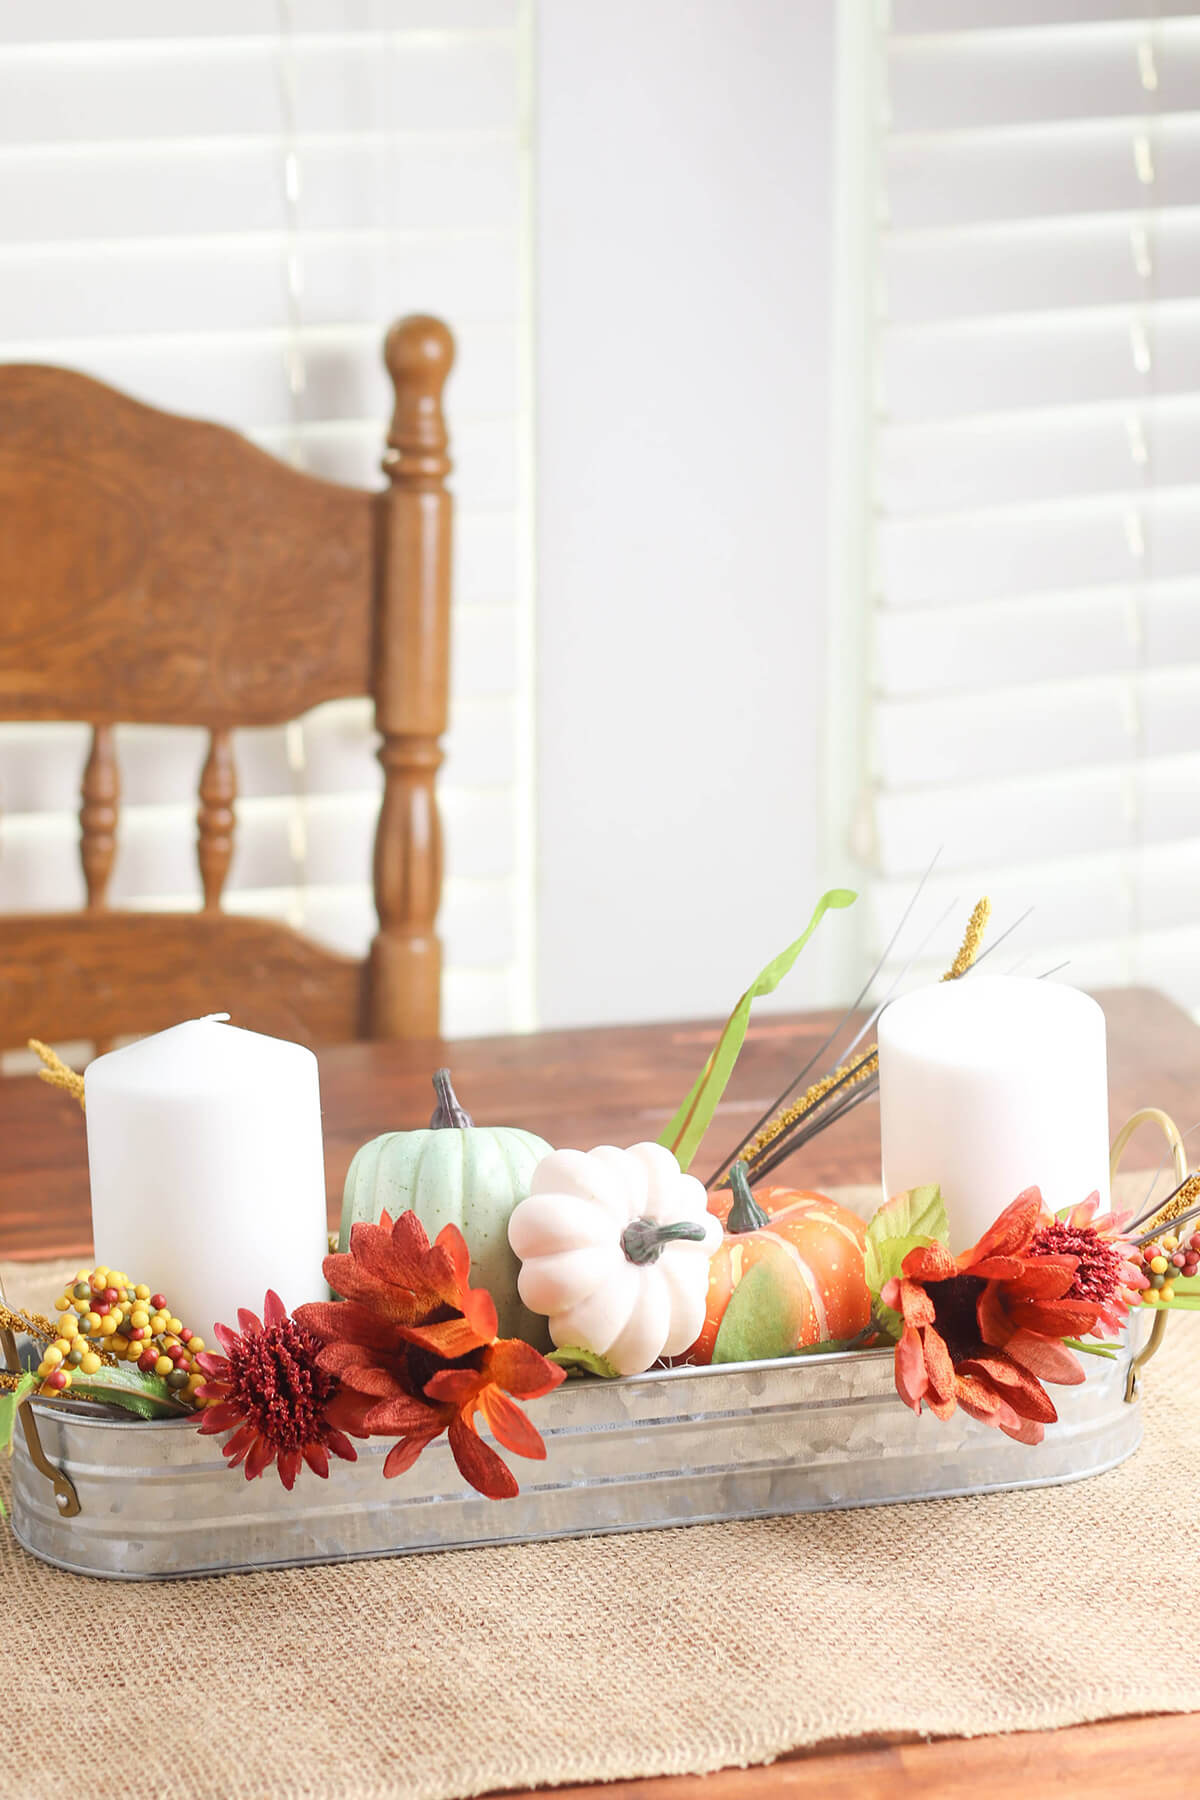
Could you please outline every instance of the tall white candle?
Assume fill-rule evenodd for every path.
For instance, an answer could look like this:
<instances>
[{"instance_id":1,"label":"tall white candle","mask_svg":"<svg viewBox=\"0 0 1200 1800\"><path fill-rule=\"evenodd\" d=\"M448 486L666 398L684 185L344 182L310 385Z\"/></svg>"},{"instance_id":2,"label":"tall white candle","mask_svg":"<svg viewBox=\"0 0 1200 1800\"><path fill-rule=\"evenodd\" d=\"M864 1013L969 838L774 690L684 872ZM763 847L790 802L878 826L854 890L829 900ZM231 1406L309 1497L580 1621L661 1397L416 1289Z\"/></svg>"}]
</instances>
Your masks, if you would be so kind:
<instances>
[{"instance_id":1,"label":"tall white candle","mask_svg":"<svg viewBox=\"0 0 1200 1800\"><path fill-rule=\"evenodd\" d=\"M1069 986L1030 978L988 976L980 974L915 991L891 1004L880 1017L878 1032L883 1178L888 1195L922 1184L939 1183L946 1201L953 1251L969 1248L1022 1190L1037 1185L1051 1211L1081 1202L1097 1189L1105 1205L1109 1196L1106 1040L1104 1015L1094 999Z\"/></svg>"},{"instance_id":2,"label":"tall white candle","mask_svg":"<svg viewBox=\"0 0 1200 1800\"><path fill-rule=\"evenodd\" d=\"M205 1018L189 1021L94 1060L85 1072L85 1101L96 1260L164 1293L176 1316L211 1345L215 1320L236 1327L239 1306L261 1314L265 1291L274 1287L289 1308L326 1295L321 1266L328 1246L317 1059L304 1047Z\"/></svg>"}]
</instances>

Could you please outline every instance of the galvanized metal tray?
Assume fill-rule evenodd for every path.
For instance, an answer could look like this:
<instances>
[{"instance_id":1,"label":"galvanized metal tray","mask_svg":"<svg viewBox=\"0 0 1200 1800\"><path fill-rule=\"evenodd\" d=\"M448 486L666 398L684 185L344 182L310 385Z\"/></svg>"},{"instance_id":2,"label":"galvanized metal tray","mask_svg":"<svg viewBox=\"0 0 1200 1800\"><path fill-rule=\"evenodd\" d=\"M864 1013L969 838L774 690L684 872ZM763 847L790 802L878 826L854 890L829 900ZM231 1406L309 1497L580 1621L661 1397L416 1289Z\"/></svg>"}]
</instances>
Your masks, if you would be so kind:
<instances>
[{"instance_id":1,"label":"galvanized metal tray","mask_svg":"<svg viewBox=\"0 0 1200 1800\"><path fill-rule=\"evenodd\" d=\"M1088 1357L1085 1383L1054 1391L1060 1418L1037 1447L1024 1447L958 1413L946 1423L910 1412L894 1392L892 1352L886 1350L809 1356L786 1361L661 1371L615 1381L572 1381L529 1406L547 1446L545 1463L514 1460L522 1491L515 1500L487 1501L463 1483L444 1442L436 1443L401 1478L383 1479L384 1442L360 1444L358 1463L335 1465L327 1482L303 1475L290 1494L270 1474L250 1484L226 1467L215 1444L185 1419L151 1423L96 1417L64 1401L32 1403L46 1460L69 1479L80 1510L64 1517L71 1490L60 1480L58 1495L21 1440L14 1456L13 1525L25 1549L66 1570L118 1579L174 1578L944 1497L1070 1482L1111 1468L1134 1452L1142 1435L1131 1344L1114 1360Z\"/></svg>"}]
</instances>

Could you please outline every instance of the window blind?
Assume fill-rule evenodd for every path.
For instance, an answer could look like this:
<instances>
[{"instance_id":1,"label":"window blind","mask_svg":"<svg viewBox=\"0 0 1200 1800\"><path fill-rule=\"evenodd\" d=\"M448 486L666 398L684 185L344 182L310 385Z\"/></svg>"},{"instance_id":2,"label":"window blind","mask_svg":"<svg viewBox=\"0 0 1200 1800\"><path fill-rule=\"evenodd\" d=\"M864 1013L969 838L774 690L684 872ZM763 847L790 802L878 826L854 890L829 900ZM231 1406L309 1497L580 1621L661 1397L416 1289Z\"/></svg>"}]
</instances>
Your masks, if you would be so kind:
<instances>
[{"instance_id":1,"label":"window blind","mask_svg":"<svg viewBox=\"0 0 1200 1800\"><path fill-rule=\"evenodd\" d=\"M934 851L942 850L929 890L939 905L991 892L1001 924L1035 909L995 966L1039 973L1068 956L1075 983L1153 982L1200 1007L1200 15L1183 7L1108 0L895 0L874 44L885 95L875 147L873 391L867 467L871 539L867 757L859 843L870 865L870 929L879 947Z\"/></svg>"},{"instance_id":2,"label":"window blind","mask_svg":"<svg viewBox=\"0 0 1200 1800\"><path fill-rule=\"evenodd\" d=\"M60 0L54 7L8 8L0 22L0 357L77 367L154 405L231 424L271 452L331 480L377 487L391 397L380 353L385 326L404 311L436 311L456 330L460 354L447 394L457 508L452 712L442 796L446 833L444 1028L453 1034L526 1024L530 977L522 954L530 880L529 859L528 511L524 86L530 23L520 0L153 0ZM229 909L282 918L332 946L361 954L374 930L369 864L381 782L368 700L325 705L292 728L238 733L237 845L224 901ZM0 906L10 910L76 907L82 900L77 816L86 727L0 725ZM117 736L123 786L120 842L110 895L113 905L182 909L199 905L194 794L205 747L200 732L127 726Z\"/></svg>"}]
</instances>

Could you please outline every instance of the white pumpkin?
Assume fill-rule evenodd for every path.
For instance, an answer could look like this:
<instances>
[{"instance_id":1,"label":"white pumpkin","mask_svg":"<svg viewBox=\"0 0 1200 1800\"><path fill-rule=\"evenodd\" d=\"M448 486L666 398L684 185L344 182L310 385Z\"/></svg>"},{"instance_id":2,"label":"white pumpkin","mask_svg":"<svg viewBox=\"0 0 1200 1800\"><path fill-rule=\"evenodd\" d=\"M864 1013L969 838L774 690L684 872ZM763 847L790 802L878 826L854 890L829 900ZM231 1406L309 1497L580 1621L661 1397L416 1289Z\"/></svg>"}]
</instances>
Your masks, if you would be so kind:
<instances>
[{"instance_id":1,"label":"white pumpkin","mask_svg":"<svg viewBox=\"0 0 1200 1800\"><path fill-rule=\"evenodd\" d=\"M438 1070L433 1079L438 1101L428 1129L386 1133L359 1148L348 1171L344 1192L339 1249L347 1250L352 1225L361 1221L376 1223L385 1209L393 1219L408 1209L416 1214L432 1240L447 1223L459 1227L470 1251L472 1284L488 1288L497 1307L500 1337L521 1337L541 1350L548 1344L545 1322L523 1306L517 1291L518 1262L506 1238L509 1219L515 1205L527 1195L533 1170L552 1148L536 1134L514 1127L476 1127L457 1101L446 1070Z\"/></svg>"},{"instance_id":2,"label":"white pumpkin","mask_svg":"<svg viewBox=\"0 0 1200 1800\"><path fill-rule=\"evenodd\" d=\"M533 1173L529 1196L516 1206L509 1221L509 1242L522 1263L517 1288L526 1307L549 1318L550 1337L558 1348L581 1347L605 1357L620 1375L646 1371L659 1357L680 1354L698 1337L705 1316L710 1258L722 1241L721 1223L708 1211L705 1189L695 1177L683 1173L674 1155L660 1144L642 1143L625 1150L603 1145L588 1152L560 1149L543 1158Z\"/></svg>"}]
</instances>

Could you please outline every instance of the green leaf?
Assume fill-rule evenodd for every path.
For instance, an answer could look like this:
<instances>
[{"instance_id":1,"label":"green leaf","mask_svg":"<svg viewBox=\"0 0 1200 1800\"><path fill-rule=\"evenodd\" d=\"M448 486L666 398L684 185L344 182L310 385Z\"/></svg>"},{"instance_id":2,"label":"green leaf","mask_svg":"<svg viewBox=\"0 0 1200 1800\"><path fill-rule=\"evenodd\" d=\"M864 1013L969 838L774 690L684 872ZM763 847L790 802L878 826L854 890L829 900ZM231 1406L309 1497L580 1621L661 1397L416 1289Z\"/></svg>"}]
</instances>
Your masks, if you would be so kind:
<instances>
[{"instance_id":1,"label":"green leaf","mask_svg":"<svg viewBox=\"0 0 1200 1800\"><path fill-rule=\"evenodd\" d=\"M1098 1342L1089 1342L1075 1338L1061 1340L1067 1348L1080 1353L1089 1354L1115 1360L1121 1353L1122 1345Z\"/></svg>"},{"instance_id":2,"label":"green leaf","mask_svg":"<svg viewBox=\"0 0 1200 1800\"><path fill-rule=\"evenodd\" d=\"M796 1351L809 1310L808 1292L798 1271L784 1257L769 1257L752 1264L734 1289L724 1313L712 1353L712 1363L735 1363L787 1357Z\"/></svg>"},{"instance_id":3,"label":"green leaf","mask_svg":"<svg viewBox=\"0 0 1200 1800\"><path fill-rule=\"evenodd\" d=\"M903 1261L912 1249L948 1241L949 1227L944 1201L938 1185L926 1185L896 1195L879 1208L868 1223L866 1232L865 1277L873 1299L877 1300L885 1283L901 1274Z\"/></svg>"},{"instance_id":4,"label":"green leaf","mask_svg":"<svg viewBox=\"0 0 1200 1800\"><path fill-rule=\"evenodd\" d=\"M25 1371L20 1377L14 1389L0 1394L0 1449L11 1453L12 1442L18 1410L23 1400L38 1384L38 1377L30 1371Z\"/></svg>"},{"instance_id":5,"label":"green leaf","mask_svg":"<svg viewBox=\"0 0 1200 1800\"><path fill-rule=\"evenodd\" d=\"M75 1370L69 1394L72 1400L89 1400L123 1408L145 1419L155 1419L178 1416L193 1410L179 1400L163 1378L153 1374L146 1374L126 1364L114 1367L104 1365L92 1375L84 1375Z\"/></svg>"},{"instance_id":6,"label":"green leaf","mask_svg":"<svg viewBox=\"0 0 1200 1800\"><path fill-rule=\"evenodd\" d=\"M773 991L789 971L827 910L847 908L858 896L850 890L834 889L822 895L804 932L763 969L739 999L692 1088L658 1141L674 1152L683 1170L688 1168L706 1132L735 1065L746 1036L754 1000Z\"/></svg>"},{"instance_id":7,"label":"green leaf","mask_svg":"<svg viewBox=\"0 0 1200 1800\"><path fill-rule=\"evenodd\" d=\"M873 1314L882 1331L895 1342L901 1336L902 1322L899 1314L884 1304L880 1297L883 1287L901 1274L903 1261L913 1248L947 1242L949 1234L948 1217L938 1185L925 1185L895 1195L879 1208L867 1225L864 1273L873 1304Z\"/></svg>"},{"instance_id":8,"label":"green leaf","mask_svg":"<svg viewBox=\"0 0 1200 1800\"><path fill-rule=\"evenodd\" d=\"M1177 1292L1175 1296L1171 1301L1154 1303L1145 1310L1149 1311L1200 1310L1200 1293L1192 1293L1181 1295Z\"/></svg>"},{"instance_id":9,"label":"green leaf","mask_svg":"<svg viewBox=\"0 0 1200 1800\"><path fill-rule=\"evenodd\" d=\"M568 1375L588 1374L608 1379L618 1378L618 1372L604 1356L586 1348L573 1346L557 1349L547 1354L547 1360L567 1370Z\"/></svg>"}]
</instances>

